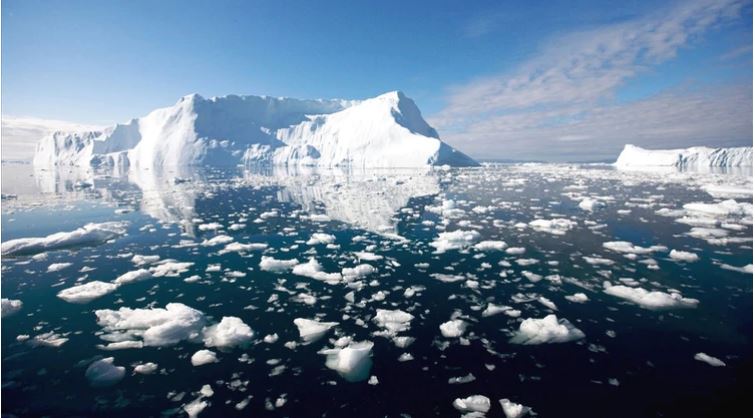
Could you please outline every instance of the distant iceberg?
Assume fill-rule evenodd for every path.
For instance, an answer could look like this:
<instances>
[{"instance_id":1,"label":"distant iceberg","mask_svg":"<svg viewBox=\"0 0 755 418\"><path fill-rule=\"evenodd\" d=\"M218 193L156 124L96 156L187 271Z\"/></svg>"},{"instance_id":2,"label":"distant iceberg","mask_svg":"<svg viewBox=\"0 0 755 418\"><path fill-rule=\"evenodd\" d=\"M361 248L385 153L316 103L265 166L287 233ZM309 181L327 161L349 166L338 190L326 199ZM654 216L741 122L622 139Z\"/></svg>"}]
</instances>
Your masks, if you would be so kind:
<instances>
[{"instance_id":1,"label":"distant iceberg","mask_svg":"<svg viewBox=\"0 0 755 418\"><path fill-rule=\"evenodd\" d=\"M681 149L655 150L645 149L627 143L614 165L620 167L674 167L682 169L694 169L740 167L752 167L753 160L752 147L717 148L703 147L694 147Z\"/></svg>"},{"instance_id":2,"label":"distant iceberg","mask_svg":"<svg viewBox=\"0 0 755 418\"><path fill-rule=\"evenodd\" d=\"M395 91L362 101L340 100L304 100L258 96L228 96L206 99L196 94L183 97L173 106L156 110L144 117L101 130L73 132L56 132L43 138L37 146L34 158L34 166L51 166L55 165L155 169L190 166L223 166L239 164L258 164L331 167L340 166L359 167L418 167L434 165L469 166L478 165L475 161L441 141L437 133L423 118L415 103L401 92Z\"/></svg>"}]
</instances>

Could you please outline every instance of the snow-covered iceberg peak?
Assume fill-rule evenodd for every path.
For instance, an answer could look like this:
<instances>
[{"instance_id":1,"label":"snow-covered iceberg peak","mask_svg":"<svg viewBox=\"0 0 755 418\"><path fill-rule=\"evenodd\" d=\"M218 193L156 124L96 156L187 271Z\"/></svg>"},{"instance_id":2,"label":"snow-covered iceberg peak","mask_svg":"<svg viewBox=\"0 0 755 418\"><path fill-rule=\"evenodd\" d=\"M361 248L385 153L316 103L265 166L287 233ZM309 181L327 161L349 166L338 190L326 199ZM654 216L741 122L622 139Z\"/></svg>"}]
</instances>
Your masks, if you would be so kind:
<instances>
[{"instance_id":1,"label":"snow-covered iceberg peak","mask_svg":"<svg viewBox=\"0 0 755 418\"><path fill-rule=\"evenodd\" d=\"M44 138L37 147L34 161L36 165L118 166L154 169L197 165L210 166L265 163L279 165L379 167L413 167L431 165L477 165L474 161L441 141L436 131L426 123L414 102L402 93L394 91L366 100L305 100L259 96L228 96L206 99L197 94L185 96L172 106L155 110L146 116L99 131L68 133L58 132Z\"/></svg>"},{"instance_id":2,"label":"snow-covered iceberg peak","mask_svg":"<svg viewBox=\"0 0 755 418\"><path fill-rule=\"evenodd\" d=\"M616 167L671 167L697 169L716 167L752 167L753 160L752 147L717 148L703 147L694 147L682 149L654 150L645 149L627 143L615 163Z\"/></svg>"}]
</instances>

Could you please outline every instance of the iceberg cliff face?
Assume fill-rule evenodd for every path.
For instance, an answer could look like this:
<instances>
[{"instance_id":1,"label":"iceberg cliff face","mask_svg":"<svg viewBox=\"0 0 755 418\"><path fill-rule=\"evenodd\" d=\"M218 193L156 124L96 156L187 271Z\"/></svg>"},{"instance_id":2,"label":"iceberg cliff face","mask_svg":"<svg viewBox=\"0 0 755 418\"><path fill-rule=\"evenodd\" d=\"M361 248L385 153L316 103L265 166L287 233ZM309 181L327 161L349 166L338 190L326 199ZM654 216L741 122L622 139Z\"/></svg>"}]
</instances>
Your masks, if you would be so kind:
<instances>
[{"instance_id":1,"label":"iceberg cliff face","mask_svg":"<svg viewBox=\"0 0 755 418\"><path fill-rule=\"evenodd\" d=\"M615 163L616 167L665 167L688 168L694 169L716 167L752 167L753 158L752 147L719 148L699 147L693 147L684 149L654 150L645 149L627 144Z\"/></svg>"},{"instance_id":2,"label":"iceberg cliff face","mask_svg":"<svg viewBox=\"0 0 755 418\"><path fill-rule=\"evenodd\" d=\"M298 166L409 167L446 164L461 166L477 165L475 161L441 141L436 131L425 122L413 101L399 92L392 92L364 101L330 100L303 100L257 96L229 96L205 99L198 95L185 96L173 106L156 110L144 117L100 131L68 133L58 132L46 137L38 144L34 159L35 165L117 166L155 169L196 165L214 166L261 163Z\"/></svg>"}]
</instances>

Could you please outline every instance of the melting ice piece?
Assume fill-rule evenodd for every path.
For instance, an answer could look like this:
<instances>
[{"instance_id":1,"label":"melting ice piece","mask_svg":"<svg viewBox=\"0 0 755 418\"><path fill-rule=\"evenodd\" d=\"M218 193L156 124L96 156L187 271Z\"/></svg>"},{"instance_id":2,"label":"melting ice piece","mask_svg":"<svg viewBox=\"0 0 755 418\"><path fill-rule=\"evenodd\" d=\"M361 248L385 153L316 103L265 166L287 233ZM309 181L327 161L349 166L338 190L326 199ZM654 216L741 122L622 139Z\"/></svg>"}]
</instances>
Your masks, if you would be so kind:
<instances>
[{"instance_id":1,"label":"melting ice piece","mask_svg":"<svg viewBox=\"0 0 755 418\"><path fill-rule=\"evenodd\" d=\"M520 418L528 414L531 410L531 408L511 401L508 399L500 399L499 402L500 403L506 418Z\"/></svg>"},{"instance_id":2,"label":"melting ice piece","mask_svg":"<svg viewBox=\"0 0 755 418\"><path fill-rule=\"evenodd\" d=\"M558 319L556 315L552 314L541 319L531 318L524 320L520 325L519 329L510 340L510 343L530 345L548 343L562 343L577 340L585 337L584 333L573 325L566 319Z\"/></svg>"},{"instance_id":3,"label":"melting ice piece","mask_svg":"<svg viewBox=\"0 0 755 418\"><path fill-rule=\"evenodd\" d=\"M375 335L393 336L400 332L408 330L414 317L413 315L401 310L393 310L377 309L377 312L373 320L378 326L385 330Z\"/></svg>"},{"instance_id":4,"label":"melting ice piece","mask_svg":"<svg viewBox=\"0 0 755 418\"><path fill-rule=\"evenodd\" d=\"M711 356L701 352L694 355L694 359L699 361L704 362L714 367L723 367L727 365L724 362L717 358Z\"/></svg>"},{"instance_id":5,"label":"melting ice piece","mask_svg":"<svg viewBox=\"0 0 755 418\"><path fill-rule=\"evenodd\" d=\"M274 257L262 256L261 260L259 265L261 270L268 271L276 273L280 273L285 271L290 270L300 262L296 259L291 259L287 260L275 259Z\"/></svg>"},{"instance_id":6,"label":"melting ice piece","mask_svg":"<svg viewBox=\"0 0 755 418\"><path fill-rule=\"evenodd\" d=\"M207 347L217 347L221 349L229 349L234 347L247 345L254 335L252 329L238 317L228 316L221 319L220 323L205 328L203 332L203 341Z\"/></svg>"},{"instance_id":7,"label":"melting ice piece","mask_svg":"<svg viewBox=\"0 0 755 418\"><path fill-rule=\"evenodd\" d=\"M80 246L86 246L95 245L117 237L126 233L127 222L106 222L102 223L91 223L87 224L82 227L70 232L60 232L43 237L25 238L16 239L4 242L0 247L0 253L5 256L8 255L29 255L48 251Z\"/></svg>"},{"instance_id":8,"label":"melting ice piece","mask_svg":"<svg viewBox=\"0 0 755 418\"><path fill-rule=\"evenodd\" d=\"M652 310L657 309L690 308L695 308L699 302L697 299L685 298L680 294L675 292L669 293L658 291L649 291L645 289L636 287L630 287L622 285L614 285L606 281L604 284L604 293L627 300L636 304L643 308Z\"/></svg>"},{"instance_id":9,"label":"melting ice piece","mask_svg":"<svg viewBox=\"0 0 755 418\"><path fill-rule=\"evenodd\" d=\"M555 235L563 235L567 232L575 227L577 223L571 220L562 218L556 218L554 219L537 219L530 222L528 226L538 231L548 233Z\"/></svg>"},{"instance_id":10,"label":"melting ice piece","mask_svg":"<svg viewBox=\"0 0 755 418\"><path fill-rule=\"evenodd\" d=\"M320 322L316 320L301 318L296 318L293 322L298 328L301 339L307 344L314 342L320 339L332 328L339 324L336 322Z\"/></svg>"},{"instance_id":11,"label":"melting ice piece","mask_svg":"<svg viewBox=\"0 0 755 418\"><path fill-rule=\"evenodd\" d=\"M461 337L465 331L467 326L466 322L462 320L457 319L455 320L451 320L444 323L439 326L442 335L446 338L452 338Z\"/></svg>"},{"instance_id":12,"label":"melting ice piece","mask_svg":"<svg viewBox=\"0 0 755 418\"><path fill-rule=\"evenodd\" d=\"M490 400L488 397L481 395L472 395L468 397L463 399L459 398L455 399L453 403L454 408L462 412L476 412L484 414L488 412L491 405Z\"/></svg>"},{"instance_id":13,"label":"melting ice piece","mask_svg":"<svg viewBox=\"0 0 755 418\"><path fill-rule=\"evenodd\" d=\"M218 362L217 356L215 352L206 349L202 349L194 353L191 357L190 361L193 366L200 366L212 363Z\"/></svg>"},{"instance_id":14,"label":"melting ice piece","mask_svg":"<svg viewBox=\"0 0 755 418\"><path fill-rule=\"evenodd\" d=\"M71 287L61 291L56 295L60 298L68 302L81 304L90 302L91 301L114 291L119 287L117 284L99 281L92 281L84 284Z\"/></svg>"},{"instance_id":15,"label":"melting ice piece","mask_svg":"<svg viewBox=\"0 0 755 418\"><path fill-rule=\"evenodd\" d=\"M206 319L202 312L180 303L168 303L165 308L135 309L124 307L117 310L104 309L95 311L97 322L106 333L100 337L109 341L122 340L138 341L141 337L145 346L161 346L172 345L185 340L198 341Z\"/></svg>"},{"instance_id":16,"label":"melting ice piece","mask_svg":"<svg viewBox=\"0 0 755 418\"><path fill-rule=\"evenodd\" d=\"M16 313L21 309L23 305L22 301L5 298L0 299L1 307L1 317L6 317L12 315Z\"/></svg>"},{"instance_id":17,"label":"melting ice piece","mask_svg":"<svg viewBox=\"0 0 755 418\"><path fill-rule=\"evenodd\" d=\"M472 230L458 230L456 231L440 233L437 239L429 244L436 248L436 253L443 253L449 250L455 250L462 249L474 243L479 240L480 236L479 232Z\"/></svg>"},{"instance_id":18,"label":"melting ice piece","mask_svg":"<svg viewBox=\"0 0 755 418\"><path fill-rule=\"evenodd\" d=\"M114 385L122 380L125 374L125 368L121 366L115 366L113 356L95 361L89 365L85 372L85 376L89 381L91 386L96 387L105 387Z\"/></svg>"},{"instance_id":19,"label":"melting ice piece","mask_svg":"<svg viewBox=\"0 0 755 418\"><path fill-rule=\"evenodd\" d=\"M354 342L343 348L336 348L323 350L319 353L326 355L326 367L336 371L346 380L350 382L356 382L365 380L369 377L372 364L371 353L374 344L370 341L364 341L360 342Z\"/></svg>"}]
</instances>

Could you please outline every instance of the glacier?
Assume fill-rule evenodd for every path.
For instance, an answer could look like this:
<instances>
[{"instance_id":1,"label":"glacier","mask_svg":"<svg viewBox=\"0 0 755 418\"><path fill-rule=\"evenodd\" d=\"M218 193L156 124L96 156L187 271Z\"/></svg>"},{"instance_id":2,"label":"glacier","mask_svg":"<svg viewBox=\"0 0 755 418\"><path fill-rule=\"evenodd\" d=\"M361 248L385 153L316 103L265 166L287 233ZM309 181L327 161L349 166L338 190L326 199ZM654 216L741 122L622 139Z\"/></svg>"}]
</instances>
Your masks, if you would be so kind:
<instances>
[{"instance_id":1,"label":"glacier","mask_svg":"<svg viewBox=\"0 0 755 418\"><path fill-rule=\"evenodd\" d=\"M752 147L713 148L707 147L695 147L679 149L656 150L646 149L629 144L626 144L614 165L620 168L625 167L674 167L682 169L695 169L737 167L752 167L753 158Z\"/></svg>"},{"instance_id":2,"label":"glacier","mask_svg":"<svg viewBox=\"0 0 755 418\"><path fill-rule=\"evenodd\" d=\"M474 160L441 141L437 132L424 120L415 102L398 90L365 100L304 100L263 96L240 96L232 95L207 99L197 94L185 96L172 106L155 110L146 116L100 130L58 131L43 138L36 147L33 162L35 166L63 166L157 169L191 166L223 166L239 164L257 164L328 167L345 166L361 168L370 167L419 167L435 165L476 166Z\"/></svg>"}]
</instances>

